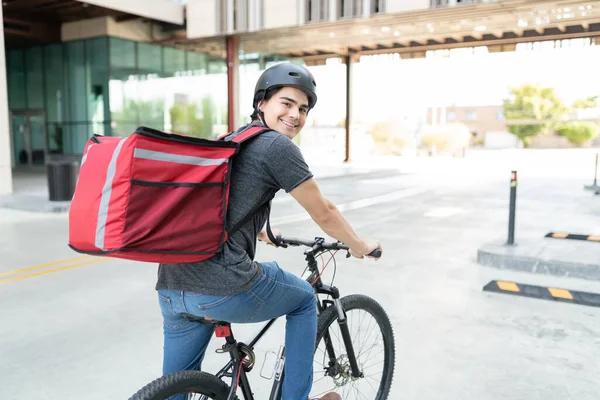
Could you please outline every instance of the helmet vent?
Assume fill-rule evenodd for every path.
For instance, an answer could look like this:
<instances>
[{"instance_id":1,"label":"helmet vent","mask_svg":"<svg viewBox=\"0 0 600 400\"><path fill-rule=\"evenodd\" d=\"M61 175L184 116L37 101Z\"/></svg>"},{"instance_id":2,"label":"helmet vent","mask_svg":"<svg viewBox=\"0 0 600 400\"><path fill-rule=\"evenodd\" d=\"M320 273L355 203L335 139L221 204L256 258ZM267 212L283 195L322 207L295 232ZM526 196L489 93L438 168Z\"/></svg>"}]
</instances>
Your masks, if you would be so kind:
<instances>
[{"instance_id":1,"label":"helmet vent","mask_svg":"<svg viewBox=\"0 0 600 400\"><path fill-rule=\"evenodd\" d=\"M298 78L302 77L301 76L300 73L296 72L289 72L288 74L293 77Z\"/></svg>"}]
</instances>

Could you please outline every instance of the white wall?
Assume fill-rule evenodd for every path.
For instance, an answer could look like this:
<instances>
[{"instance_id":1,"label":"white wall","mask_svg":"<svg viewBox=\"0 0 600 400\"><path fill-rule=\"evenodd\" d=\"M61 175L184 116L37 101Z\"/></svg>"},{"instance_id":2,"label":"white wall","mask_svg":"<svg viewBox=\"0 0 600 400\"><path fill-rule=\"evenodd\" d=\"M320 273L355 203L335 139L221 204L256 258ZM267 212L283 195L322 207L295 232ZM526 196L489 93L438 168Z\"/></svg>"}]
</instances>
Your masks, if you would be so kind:
<instances>
[{"instance_id":1,"label":"white wall","mask_svg":"<svg viewBox=\"0 0 600 400\"><path fill-rule=\"evenodd\" d=\"M150 41L160 39L164 36L158 26L150 22L138 20L134 20L122 22L117 22L111 17L97 17L99 18L88 19L61 24L61 37L62 41L76 40L104 36L117 37L137 41Z\"/></svg>"},{"instance_id":2,"label":"white wall","mask_svg":"<svg viewBox=\"0 0 600 400\"><path fill-rule=\"evenodd\" d=\"M108 28L108 17L99 17L95 18L66 23L61 24L61 40L64 41L74 40L102 36L106 36Z\"/></svg>"},{"instance_id":3,"label":"white wall","mask_svg":"<svg viewBox=\"0 0 600 400\"><path fill-rule=\"evenodd\" d=\"M13 189L12 180L11 144L10 135L11 135L9 121L6 71L4 37L3 28L0 32L0 194L7 194L12 193ZM0 21L3 17L2 12L2 7L0 7Z\"/></svg>"},{"instance_id":4,"label":"white wall","mask_svg":"<svg viewBox=\"0 0 600 400\"><path fill-rule=\"evenodd\" d=\"M95 5L110 9L121 11L140 16L180 25L184 24L184 6L173 1L167 0L78 0L78 1Z\"/></svg>"},{"instance_id":5,"label":"white wall","mask_svg":"<svg viewBox=\"0 0 600 400\"><path fill-rule=\"evenodd\" d=\"M217 1L213 0L188 0L187 7L187 35L189 39L196 38L213 36L217 34Z\"/></svg>"},{"instance_id":6,"label":"white wall","mask_svg":"<svg viewBox=\"0 0 600 400\"><path fill-rule=\"evenodd\" d=\"M264 0L264 29L277 28L289 26L296 26L298 23L298 0Z\"/></svg>"},{"instance_id":7,"label":"white wall","mask_svg":"<svg viewBox=\"0 0 600 400\"><path fill-rule=\"evenodd\" d=\"M387 0L386 12L390 13L397 12L402 12L418 10L426 9L430 8L430 0Z\"/></svg>"}]
</instances>

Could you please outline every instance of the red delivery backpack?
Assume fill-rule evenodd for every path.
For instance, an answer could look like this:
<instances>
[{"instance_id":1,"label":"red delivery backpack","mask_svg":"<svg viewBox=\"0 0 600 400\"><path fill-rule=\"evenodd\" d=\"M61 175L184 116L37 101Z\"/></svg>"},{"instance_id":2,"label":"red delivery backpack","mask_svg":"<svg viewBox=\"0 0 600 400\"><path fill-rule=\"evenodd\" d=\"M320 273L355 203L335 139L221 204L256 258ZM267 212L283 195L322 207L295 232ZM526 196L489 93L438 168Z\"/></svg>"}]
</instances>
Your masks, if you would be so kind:
<instances>
[{"instance_id":1,"label":"red delivery backpack","mask_svg":"<svg viewBox=\"0 0 600 400\"><path fill-rule=\"evenodd\" d=\"M214 140L202 139L164 132L140 126L135 132L126 138L95 135L87 142L83 153L78 180L69 211L69 247L80 253L149 262L166 263L198 262L210 258L220 251L223 245L239 224L230 233L225 230L233 158L241 149L242 143L268 130L264 127L250 127L230 141L222 140L226 135Z\"/></svg>"}]
</instances>

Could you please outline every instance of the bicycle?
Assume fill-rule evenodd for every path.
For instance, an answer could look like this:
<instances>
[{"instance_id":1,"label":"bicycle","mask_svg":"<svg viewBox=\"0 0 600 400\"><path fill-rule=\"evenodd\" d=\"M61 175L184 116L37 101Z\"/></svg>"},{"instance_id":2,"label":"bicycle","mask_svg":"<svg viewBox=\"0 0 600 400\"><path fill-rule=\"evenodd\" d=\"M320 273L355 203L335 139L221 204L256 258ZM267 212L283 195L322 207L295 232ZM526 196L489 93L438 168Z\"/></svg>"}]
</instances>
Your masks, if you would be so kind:
<instances>
[{"instance_id":1,"label":"bicycle","mask_svg":"<svg viewBox=\"0 0 600 400\"><path fill-rule=\"evenodd\" d=\"M335 269L331 285L325 285L321 276L329 263L319 272L317 258L327 252L335 251L329 261L333 259L336 270L335 254L340 250L347 250L346 258L350 257L349 247L339 242L328 242L318 237L311 241L289 238L278 237L280 247L303 246L309 247L304 252L307 268L311 274L305 279L313 286L317 300L318 323L317 338L315 353L319 350L319 344L323 341L323 370L314 369L313 375L316 379L321 372L324 376L313 383L313 391L321 379L331 378L336 389L347 387L356 389L356 383L366 381L376 394L368 397L357 391L360 399L386 400L392 383L395 361L395 346L392 326L384 309L372 298L362 295L351 295L340 298L339 290L332 285L335 278ZM235 339L229 323L225 321L210 320L189 315L190 320L211 324L215 327L215 336L225 339L225 343L216 353L229 353L230 361L214 375L201 371L180 371L161 377L146 385L128 400L164 400L176 395L193 394L201 395L200 399L231 400L238 400L237 391L239 387L245 400L254 400L247 374L254 369L256 358L254 348L261 338L278 318L268 321L252 341L247 345ZM374 317L382 335L384 360L381 378L376 388L369 380L373 375L365 375L365 371L372 367L370 359L374 346L357 354L354 346L363 340L360 331L352 339L347 316L348 311L365 311ZM285 349L283 345L277 355L277 362L270 379L274 378L269 400L281 400L281 390L284 372ZM343 344L336 347L333 345L334 321L337 321ZM382 252L376 250L369 256L380 257ZM231 385L224 382L223 378L231 378ZM342 395L344 400L349 399L348 394L343 391ZM327 295L327 299L320 299L318 295ZM322 394L332 389L324 390Z\"/></svg>"}]
</instances>

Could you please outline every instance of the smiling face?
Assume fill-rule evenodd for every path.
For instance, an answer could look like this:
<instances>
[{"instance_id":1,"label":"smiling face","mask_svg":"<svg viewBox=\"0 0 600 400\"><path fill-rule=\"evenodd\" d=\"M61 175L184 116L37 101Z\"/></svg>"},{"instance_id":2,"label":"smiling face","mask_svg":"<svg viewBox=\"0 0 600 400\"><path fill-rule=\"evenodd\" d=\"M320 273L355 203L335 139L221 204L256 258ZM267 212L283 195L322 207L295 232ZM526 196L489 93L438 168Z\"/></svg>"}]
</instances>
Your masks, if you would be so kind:
<instances>
[{"instance_id":1,"label":"smiling face","mask_svg":"<svg viewBox=\"0 0 600 400\"><path fill-rule=\"evenodd\" d=\"M259 108L263 113L267 126L292 139L298 134L305 124L309 108L307 95L302 91L293 87L283 87L268 100L263 101L259 104Z\"/></svg>"}]
</instances>

